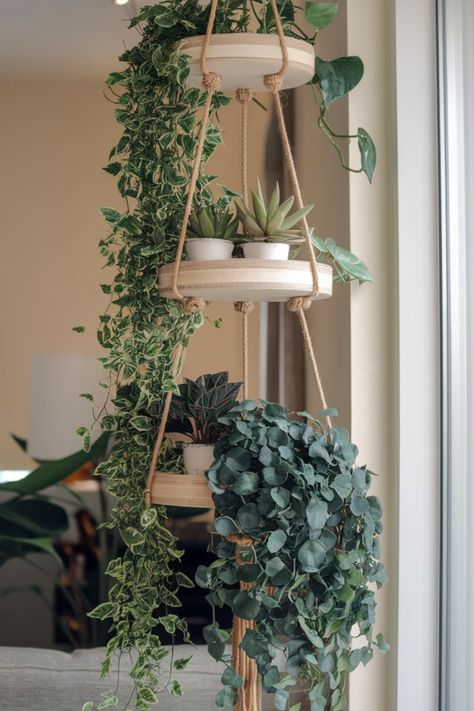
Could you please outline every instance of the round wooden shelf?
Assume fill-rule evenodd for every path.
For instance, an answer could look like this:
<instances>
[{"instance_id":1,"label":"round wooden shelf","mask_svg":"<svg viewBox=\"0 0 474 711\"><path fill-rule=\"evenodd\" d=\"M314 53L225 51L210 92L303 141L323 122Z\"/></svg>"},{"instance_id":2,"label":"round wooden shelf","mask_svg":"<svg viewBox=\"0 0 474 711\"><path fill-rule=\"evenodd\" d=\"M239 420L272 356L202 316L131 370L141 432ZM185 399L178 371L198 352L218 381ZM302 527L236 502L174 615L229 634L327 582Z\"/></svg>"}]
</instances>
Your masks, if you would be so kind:
<instances>
[{"instance_id":1,"label":"round wooden shelf","mask_svg":"<svg viewBox=\"0 0 474 711\"><path fill-rule=\"evenodd\" d=\"M221 75L222 79L222 91L234 91L239 88L246 88L258 91L267 91L263 80L265 75L276 73L281 69L282 57L278 36L274 34L236 33L232 34L212 34L207 59L208 69ZM306 84L313 78L315 70L314 48L310 43L298 39L286 37L288 52L288 68L283 79L283 88L288 89ZM201 53L204 35L189 38L180 43L181 51L190 56L190 73L186 83L191 86L201 86L202 76L200 66Z\"/></svg>"},{"instance_id":2,"label":"round wooden shelf","mask_svg":"<svg viewBox=\"0 0 474 711\"><path fill-rule=\"evenodd\" d=\"M214 507L212 496L205 475L201 474L187 474L156 472L152 486L152 503L161 505L190 508L209 509Z\"/></svg>"},{"instance_id":3,"label":"round wooden shelf","mask_svg":"<svg viewBox=\"0 0 474 711\"><path fill-rule=\"evenodd\" d=\"M283 302L295 296L309 296L312 291L312 274L309 262L298 260L289 261L241 259L236 258L228 260L205 261L183 261L180 266L178 281L178 287L183 296L199 297L209 301L236 301ZM318 270L320 291L317 300L328 298L332 295L332 267L319 263ZM171 287L174 262L160 268L158 274L158 287L162 297L173 298Z\"/></svg>"}]
</instances>

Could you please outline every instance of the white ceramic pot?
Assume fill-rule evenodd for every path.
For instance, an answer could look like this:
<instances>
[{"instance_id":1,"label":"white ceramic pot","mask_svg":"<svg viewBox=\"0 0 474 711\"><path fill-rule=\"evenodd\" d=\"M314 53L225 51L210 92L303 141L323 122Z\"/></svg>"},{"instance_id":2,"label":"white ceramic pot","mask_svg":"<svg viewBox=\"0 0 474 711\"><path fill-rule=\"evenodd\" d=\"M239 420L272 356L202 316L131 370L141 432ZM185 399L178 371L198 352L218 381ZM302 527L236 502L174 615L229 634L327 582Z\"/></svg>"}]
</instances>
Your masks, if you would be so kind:
<instances>
[{"instance_id":1,"label":"white ceramic pot","mask_svg":"<svg viewBox=\"0 0 474 711\"><path fill-rule=\"evenodd\" d=\"M186 241L186 248L189 261L205 261L222 260L231 259L234 246L232 241L216 238L188 238Z\"/></svg>"},{"instance_id":2,"label":"white ceramic pot","mask_svg":"<svg viewBox=\"0 0 474 711\"><path fill-rule=\"evenodd\" d=\"M254 242L243 243L243 247L244 257L249 259L272 260L288 260L289 254L289 245L281 242L264 242L256 241Z\"/></svg>"},{"instance_id":3,"label":"white ceramic pot","mask_svg":"<svg viewBox=\"0 0 474 711\"><path fill-rule=\"evenodd\" d=\"M185 469L187 474L204 474L212 465L214 461L213 445L199 444L183 444L183 456Z\"/></svg>"}]
</instances>

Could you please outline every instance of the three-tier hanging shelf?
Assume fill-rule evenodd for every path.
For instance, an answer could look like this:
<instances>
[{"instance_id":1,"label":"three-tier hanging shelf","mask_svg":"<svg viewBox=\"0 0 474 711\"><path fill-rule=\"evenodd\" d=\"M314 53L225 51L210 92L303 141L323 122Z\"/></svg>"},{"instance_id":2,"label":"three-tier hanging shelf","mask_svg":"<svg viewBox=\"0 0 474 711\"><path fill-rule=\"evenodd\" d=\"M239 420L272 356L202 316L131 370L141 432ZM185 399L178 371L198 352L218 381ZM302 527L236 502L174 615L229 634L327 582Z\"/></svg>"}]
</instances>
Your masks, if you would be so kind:
<instances>
[{"instance_id":1,"label":"three-tier hanging shelf","mask_svg":"<svg viewBox=\"0 0 474 711\"><path fill-rule=\"evenodd\" d=\"M306 260L280 260L234 259L206 261L187 261L183 259L186 236L199 174L213 95L217 91L234 92L242 108L242 130L241 159L243 200L248 204L247 154L248 106L253 91L270 92L273 96L282 148L298 210L303 208L303 200L286 127L280 95L280 89L297 87L308 82L314 74L314 51L312 45L304 41L285 37L276 1L270 1L278 34L274 35L244 33L233 35L212 34L218 0L212 0L206 35L188 39L182 43L182 51L190 56L189 86L203 86L207 93L175 261L160 268L157 276L160 296L178 301L187 313L203 309L207 301L233 301L237 310L242 313L243 355L243 399L248 396L248 318L253 308L253 302L287 302L289 309L297 314L302 328L303 340L314 375L323 409L328 409L306 319L306 312L314 301L332 296L333 275L331 266L317 263L306 216L301 219L300 226L306 249ZM173 393L167 393L144 497L148 506L155 504L211 509L213 501L205 476L198 474L183 475L155 471L163 441ZM234 670L244 678L244 687L240 689L236 711L261 711L261 687L255 661L249 658L239 647L246 630L254 627L254 622L235 618L233 638ZM175 372L179 371L184 349L180 346L175 353ZM235 534L231 540L239 546L248 542ZM249 589L249 584L242 582L241 589Z\"/></svg>"},{"instance_id":2,"label":"three-tier hanging shelf","mask_svg":"<svg viewBox=\"0 0 474 711\"><path fill-rule=\"evenodd\" d=\"M216 511L212 529L215 561L196 570L196 583L208 591L206 598L213 608L212 622L202 630L211 656L225 665L216 707L244 711L262 711L262 688L275 696L276 709L300 710L289 689L304 677L311 709L343 710L348 673L371 659L374 649L386 649L382 635L374 633L375 601L373 587L386 581L377 541L382 530L380 501L369 493L371 472L356 463L357 449L343 428L333 427L306 316L313 303L332 296L333 281L372 280L361 260L331 240L316 236L310 227L288 136L280 92L311 82L319 110L318 125L336 147L344 166L344 141L356 136L361 156L360 168L371 180L376 151L368 133L360 127L354 136L334 132L326 119L328 106L356 86L363 73L362 61L356 56L325 61L317 57L291 14L297 5L276 0L204 4L196 0L165 0L142 9L130 25L140 27L141 41L120 57L128 66L107 79L123 132L105 170L115 176L126 210L102 209L111 231L99 245L107 265L116 268L112 285L101 285L111 302L100 318L99 340L106 350L102 361L111 374L110 387L113 414L105 406L98 415L103 429L113 435L111 456L97 468L116 498L109 525L119 530L126 551L107 566L112 582L108 597L90 615L112 623L102 672L106 675L116 654L136 653L131 670L137 711L148 711L163 690L180 697L182 689L173 673L183 671L189 659L175 659L156 630L190 641L186 621L179 616L180 588L194 586L178 566L182 552L167 523L167 506ZM303 411L298 420L281 404L248 400L249 320L256 302L285 302L301 326L302 340L322 408L314 417ZM201 324L207 302L232 302L242 321L242 398L235 402L240 383L227 383L227 373L212 374L178 385L189 340ZM251 129L249 103L261 91L272 97L281 146L293 196L281 202L278 184L267 203L260 185L250 194L248 182L248 134ZM241 195L225 187L220 199L208 188L213 178L203 169L222 136L212 120L233 95L241 110L240 157ZM315 34L337 14L337 3L307 2ZM191 467L191 445L184 448L185 475L169 432L188 432L201 461ZM219 627L214 608L232 608L232 633ZM201 397L199 412L216 415L206 431L192 407ZM97 708L118 707L118 697L112 689ZM227 411L222 405L215 381L229 395ZM160 665L167 656L171 669L162 675ZM286 656L284 674L277 658L282 651ZM252 35L252 16L260 29ZM322 254L333 266L319 262Z\"/></svg>"}]
</instances>

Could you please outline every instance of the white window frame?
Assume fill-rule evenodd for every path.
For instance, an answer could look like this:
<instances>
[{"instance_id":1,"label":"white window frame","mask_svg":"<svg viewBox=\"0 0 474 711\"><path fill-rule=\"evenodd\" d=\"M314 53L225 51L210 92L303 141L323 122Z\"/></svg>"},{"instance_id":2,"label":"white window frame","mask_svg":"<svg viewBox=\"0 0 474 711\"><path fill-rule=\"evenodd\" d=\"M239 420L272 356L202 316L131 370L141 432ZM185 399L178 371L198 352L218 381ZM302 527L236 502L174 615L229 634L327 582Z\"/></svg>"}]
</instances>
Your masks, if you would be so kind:
<instances>
[{"instance_id":1,"label":"white window frame","mask_svg":"<svg viewBox=\"0 0 474 711\"><path fill-rule=\"evenodd\" d=\"M398 0L394 3L395 23L396 99L397 134L398 312L399 416L398 420L399 486L398 515L398 600L396 701L394 707L399 711L436 711L438 707L439 630L440 448L440 375L438 234L439 230L438 187L437 75L436 4L431 0Z\"/></svg>"}]
</instances>

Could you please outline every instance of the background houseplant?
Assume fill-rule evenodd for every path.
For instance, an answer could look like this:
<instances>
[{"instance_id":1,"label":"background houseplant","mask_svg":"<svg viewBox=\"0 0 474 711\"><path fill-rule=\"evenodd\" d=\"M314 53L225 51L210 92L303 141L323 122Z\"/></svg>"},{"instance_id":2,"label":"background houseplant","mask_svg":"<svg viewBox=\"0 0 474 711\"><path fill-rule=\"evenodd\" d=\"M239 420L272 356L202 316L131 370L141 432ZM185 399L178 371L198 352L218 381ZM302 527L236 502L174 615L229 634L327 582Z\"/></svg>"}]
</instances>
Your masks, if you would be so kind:
<instances>
[{"instance_id":1,"label":"background houseplant","mask_svg":"<svg viewBox=\"0 0 474 711\"><path fill-rule=\"evenodd\" d=\"M187 630L184 622L171 611L179 606L179 587L193 584L176 569L181 555L166 525L165 508L144 509L143 490L154 443L155 413L161 410L167 392L177 392L173 372L173 356L179 343L185 344L202 322L201 313L184 313L178 305L156 296L156 268L174 259L197 135L195 113L205 100L200 89L186 89L187 58L175 50L176 40L205 32L208 10L195 0L169 0L141 10L131 26L139 26L141 38L137 46L125 51L121 58L126 64L125 70L111 74L107 80L123 133L104 170L117 177L118 189L125 201L124 212L106 208L102 211L111 231L99 244L106 263L116 271L111 282L102 285L103 292L110 295L110 306L100 318L99 341L106 350L104 365L111 373L115 412L101 417L101 429L114 434L114 446L110 459L99 466L99 473L108 478L109 490L117 498L109 525L118 529L128 550L125 555L112 561L108 570L113 582L109 601L96 609L94 617L110 620L114 636L109 642L102 672L107 673L113 654L138 650L132 673L136 693L134 702L138 711L143 711L155 702L158 690L180 695L181 687L172 681L161 683L160 668L168 654L154 630L157 624L170 633ZM318 64L313 83L321 112L320 125L335 145L349 137L333 134L327 119L327 109L333 100L344 96L362 77L363 67L358 57ZM251 12L260 32L271 32L275 29L268 3L257 1L249 6L245 2L219 3L215 26L216 33L249 30ZM357 135L361 158L361 168L371 180L375 163L375 150L368 134L360 128ZM337 10L337 5L329 12L308 2L308 17L318 31L327 25ZM301 36L292 2L281 4L286 34ZM196 207L213 201L208 187L213 177L202 173L197 182ZM217 125L209 126L204 147L204 162L222 140ZM212 115L230 100L216 93L212 101ZM112 690L104 702L111 707L119 703ZM133 380L134 386L126 392L119 390L123 382ZM171 660L175 668L183 668L186 660ZM90 442L89 432L84 431L85 446Z\"/></svg>"}]
</instances>

